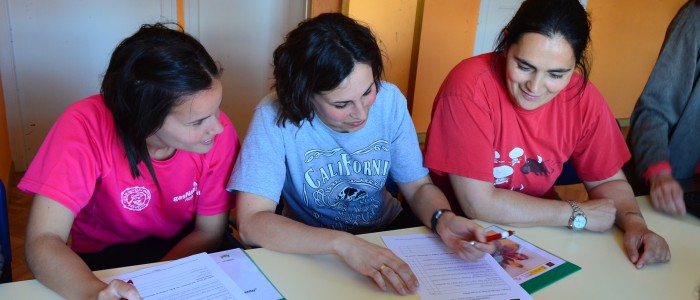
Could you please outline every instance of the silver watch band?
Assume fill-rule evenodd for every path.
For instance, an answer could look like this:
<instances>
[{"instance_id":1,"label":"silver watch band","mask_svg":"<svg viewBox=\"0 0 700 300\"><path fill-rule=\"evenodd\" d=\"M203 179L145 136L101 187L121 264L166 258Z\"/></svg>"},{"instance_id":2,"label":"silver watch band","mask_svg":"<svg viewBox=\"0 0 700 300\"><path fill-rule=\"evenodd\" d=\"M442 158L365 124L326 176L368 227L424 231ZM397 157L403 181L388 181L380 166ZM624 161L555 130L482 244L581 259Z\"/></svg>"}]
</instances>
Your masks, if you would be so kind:
<instances>
[{"instance_id":1,"label":"silver watch band","mask_svg":"<svg viewBox=\"0 0 700 300\"><path fill-rule=\"evenodd\" d=\"M568 227L575 230L582 230L583 228L584 227L578 227L574 226L574 222L576 218L576 217L580 216L584 218L584 226L585 228L585 215L583 211L578 204L578 202L570 200L566 200L572 208L572 214L569 220L569 222Z\"/></svg>"}]
</instances>

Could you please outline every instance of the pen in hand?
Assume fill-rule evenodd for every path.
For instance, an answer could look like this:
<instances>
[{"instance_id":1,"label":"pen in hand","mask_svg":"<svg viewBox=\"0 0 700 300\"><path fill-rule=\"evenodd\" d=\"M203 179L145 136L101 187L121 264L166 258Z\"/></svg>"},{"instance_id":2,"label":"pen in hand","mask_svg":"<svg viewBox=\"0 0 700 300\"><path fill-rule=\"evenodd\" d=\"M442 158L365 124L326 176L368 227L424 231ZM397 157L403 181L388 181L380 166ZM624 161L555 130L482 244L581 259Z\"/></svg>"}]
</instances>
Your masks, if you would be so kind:
<instances>
[{"instance_id":1,"label":"pen in hand","mask_svg":"<svg viewBox=\"0 0 700 300\"><path fill-rule=\"evenodd\" d=\"M505 231L501 233L497 233L486 237L486 243L496 240L506 238L514 234L514 231L512 231L508 230L510 231ZM468 244L471 246L476 246L477 241L470 241Z\"/></svg>"},{"instance_id":2,"label":"pen in hand","mask_svg":"<svg viewBox=\"0 0 700 300\"><path fill-rule=\"evenodd\" d=\"M486 241L487 243L495 240L506 238L514 234L514 231L510 231L510 230L508 231L504 231L504 232L491 235L490 235L486 237Z\"/></svg>"}]
</instances>

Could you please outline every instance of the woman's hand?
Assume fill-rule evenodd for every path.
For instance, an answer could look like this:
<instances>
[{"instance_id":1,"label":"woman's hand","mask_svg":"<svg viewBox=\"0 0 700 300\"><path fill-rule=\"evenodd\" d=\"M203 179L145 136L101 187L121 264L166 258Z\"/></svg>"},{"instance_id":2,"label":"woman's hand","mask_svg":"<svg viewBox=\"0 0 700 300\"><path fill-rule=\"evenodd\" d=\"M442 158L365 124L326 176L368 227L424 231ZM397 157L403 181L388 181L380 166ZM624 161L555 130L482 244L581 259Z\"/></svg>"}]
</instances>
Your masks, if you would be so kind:
<instances>
[{"instance_id":1,"label":"woman's hand","mask_svg":"<svg viewBox=\"0 0 700 300\"><path fill-rule=\"evenodd\" d=\"M120 280L115 279L110 282L105 289L101 290L98 295L98 300L111 300L113 299L118 300L122 299L135 300L142 300L137 290L133 285Z\"/></svg>"},{"instance_id":2,"label":"woman's hand","mask_svg":"<svg viewBox=\"0 0 700 300\"><path fill-rule=\"evenodd\" d=\"M379 288L385 291L387 290L387 281L399 294L404 295L415 292L419 285L418 281L415 275L407 264L399 258L389 249L373 244L355 236L349 235L340 240L338 246L338 254L345 262L356 271L372 279Z\"/></svg>"},{"instance_id":3,"label":"woman's hand","mask_svg":"<svg viewBox=\"0 0 700 300\"><path fill-rule=\"evenodd\" d=\"M613 200L609 199L594 199L579 203L579 205L585 214L587 222L586 223L585 229L590 231L601 232L611 229L614 224L616 215L616 208Z\"/></svg>"},{"instance_id":4,"label":"woman's hand","mask_svg":"<svg viewBox=\"0 0 700 300\"><path fill-rule=\"evenodd\" d=\"M670 249L664 238L658 235L644 226L634 226L636 227L626 229L624 236L624 243L629 260L634 264L636 268L640 269L647 264L662 263L668 262L671 258Z\"/></svg>"},{"instance_id":5,"label":"woman's hand","mask_svg":"<svg viewBox=\"0 0 700 300\"><path fill-rule=\"evenodd\" d=\"M495 246L489 242L487 245L484 230L482 227L473 221L463 217L458 216L451 212L448 212L440 218L437 228L439 235L443 242L461 258L467 261L474 261L479 259L487 253L491 253L495 251ZM472 240L479 243L470 243Z\"/></svg>"},{"instance_id":6,"label":"woman's hand","mask_svg":"<svg viewBox=\"0 0 700 300\"><path fill-rule=\"evenodd\" d=\"M684 215L686 212L682 188L679 183L670 172L665 172L657 175L650 179L650 193L651 203L654 208L660 211L670 214L675 214Z\"/></svg>"}]
</instances>

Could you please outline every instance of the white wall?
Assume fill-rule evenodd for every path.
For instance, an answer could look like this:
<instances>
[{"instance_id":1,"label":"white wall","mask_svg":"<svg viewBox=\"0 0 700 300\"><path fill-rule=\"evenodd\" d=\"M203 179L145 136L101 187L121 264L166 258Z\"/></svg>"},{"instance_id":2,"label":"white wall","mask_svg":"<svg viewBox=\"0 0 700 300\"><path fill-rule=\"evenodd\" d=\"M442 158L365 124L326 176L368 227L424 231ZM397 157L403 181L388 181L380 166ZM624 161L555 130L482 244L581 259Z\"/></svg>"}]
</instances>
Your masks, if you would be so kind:
<instances>
[{"instance_id":1,"label":"white wall","mask_svg":"<svg viewBox=\"0 0 700 300\"><path fill-rule=\"evenodd\" d=\"M245 135L255 107L261 98L270 92L272 81L272 52L282 41L287 32L296 27L305 17L305 0L267 0L263 1L237 0L195 0L186 2L185 30L198 38L224 70L222 75L223 85L223 96L222 109L232 120L242 141Z\"/></svg>"},{"instance_id":2,"label":"white wall","mask_svg":"<svg viewBox=\"0 0 700 300\"><path fill-rule=\"evenodd\" d=\"M34 156L49 129L64 109L73 102L99 92L99 85L112 51L119 41L132 34L144 23L177 20L176 0L130 0L108 1L70 0L43 1L39 0L0 0L0 7L7 6L7 18L0 18L0 70L2 74L13 158L17 171L23 171ZM185 0L186 31L199 38L212 55L224 68L224 98L222 109L231 117L241 137L245 135L253 107L268 90L271 74L271 53L287 32L304 18L305 1L247 0L228 1L220 0Z\"/></svg>"}]
</instances>

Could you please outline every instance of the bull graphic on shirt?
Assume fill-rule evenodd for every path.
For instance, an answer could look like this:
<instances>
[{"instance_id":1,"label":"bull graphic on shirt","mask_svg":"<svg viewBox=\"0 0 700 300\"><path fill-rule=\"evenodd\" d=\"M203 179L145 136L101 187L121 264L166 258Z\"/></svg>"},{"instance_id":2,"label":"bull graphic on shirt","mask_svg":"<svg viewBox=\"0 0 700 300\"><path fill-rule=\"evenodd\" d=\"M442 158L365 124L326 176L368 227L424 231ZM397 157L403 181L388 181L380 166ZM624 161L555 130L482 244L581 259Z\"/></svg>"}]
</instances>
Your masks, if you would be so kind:
<instances>
[{"instance_id":1,"label":"bull graphic on shirt","mask_svg":"<svg viewBox=\"0 0 700 300\"><path fill-rule=\"evenodd\" d=\"M508 159L503 158L498 151L494 151L494 166L493 173L494 179L493 186L501 186L501 188L507 188L509 185L511 190L522 191L525 187L522 182L514 182L514 172L519 169L522 174L538 176L551 176L552 170L547 164L548 161L543 160L541 156L537 155L537 158L527 158L525 154L525 150L519 147L515 147L508 152Z\"/></svg>"},{"instance_id":2,"label":"bull graphic on shirt","mask_svg":"<svg viewBox=\"0 0 700 300\"><path fill-rule=\"evenodd\" d=\"M547 167L541 160L541 157L539 161L532 158L527 158L524 167L523 165L520 169L524 174L533 173L538 176L547 176L551 173L550 172Z\"/></svg>"}]
</instances>

